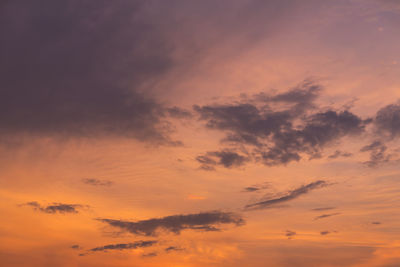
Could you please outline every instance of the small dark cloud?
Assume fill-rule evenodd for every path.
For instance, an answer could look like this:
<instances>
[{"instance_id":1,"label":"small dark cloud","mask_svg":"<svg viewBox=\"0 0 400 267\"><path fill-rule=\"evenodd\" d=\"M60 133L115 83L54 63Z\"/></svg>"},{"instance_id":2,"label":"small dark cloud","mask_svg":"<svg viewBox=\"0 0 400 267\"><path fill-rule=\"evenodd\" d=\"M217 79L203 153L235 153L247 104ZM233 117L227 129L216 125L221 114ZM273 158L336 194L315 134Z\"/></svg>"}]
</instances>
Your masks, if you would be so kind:
<instances>
[{"instance_id":1,"label":"small dark cloud","mask_svg":"<svg viewBox=\"0 0 400 267\"><path fill-rule=\"evenodd\" d=\"M155 252L150 252L152 253L143 254L142 257L156 257L158 254Z\"/></svg>"},{"instance_id":2,"label":"small dark cloud","mask_svg":"<svg viewBox=\"0 0 400 267\"><path fill-rule=\"evenodd\" d=\"M330 231L322 231L321 230L320 235L327 235L331 233Z\"/></svg>"},{"instance_id":3,"label":"small dark cloud","mask_svg":"<svg viewBox=\"0 0 400 267\"><path fill-rule=\"evenodd\" d=\"M83 181L82 182L89 185L98 186L110 186L114 184L112 181L106 180L102 180L94 178L85 178L81 180Z\"/></svg>"},{"instance_id":4,"label":"small dark cloud","mask_svg":"<svg viewBox=\"0 0 400 267\"><path fill-rule=\"evenodd\" d=\"M312 190L328 186L327 182L322 180L318 180L309 184L301 186L300 187L290 191L285 194L284 196L276 198L269 199L251 204L249 204L245 206L245 210L262 209L267 208L293 200L303 195L308 193Z\"/></svg>"},{"instance_id":5,"label":"small dark cloud","mask_svg":"<svg viewBox=\"0 0 400 267\"><path fill-rule=\"evenodd\" d=\"M175 215L164 217L138 221L134 222L128 221L109 219L97 219L111 226L116 227L136 235L156 236L160 230L162 230L178 234L183 230L190 229L204 231L219 231L220 229L216 227L222 224L233 224L237 226L241 226L245 223L244 219L238 214L230 212L213 211L209 212L204 212L195 214Z\"/></svg>"},{"instance_id":6,"label":"small dark cloud","mask_svg":"<svg viewBox=\"0 0 400 267\"><path fill-rule=\"evenodd\" d=\"M89 251L94 252L100 251L117 250L137 249L138 248L149 247L154 245L158 242L155 240L151 240L147 241L139 241L132 243L128 243L112 244L99 247L96 247L89 250Z\"/></svg>"},{"instance_id":7,"label":"small dark cloud","mask_svg":"<svg viewBox=\"0 0 400 267\"><path fill-rule=\"evenodd\" d=\"M297 233L293 231L289 230L287 230L285 234L288 238L288 239L292 239Z\"/></svg>"},{"instance_id":8,"label":"small dark cloud","mask_svg":"<svg viewBox=\"0 0 400 267\"><path fill-rule=\"evenodd\" d=\"M326 218L341 214L342 213L333 213L329 214L325 214L315 217L314 220L317 220Z\"/></svg>"},{"instance_id":9,"label":"small dark cloud","mask_svg":"<svg viewBox=\"0 0 400 267\"><path fill-rule=\"evenodd\" d=\"M249 160L247 156L240 155L239 153L233 151L225 150L221 150L223 151L218 151L208 152L204 155L201 155L195 158L202 165L199 167L205 170L214 170L216 165L220 165L226 168L230 168L243 166Z\"/></svg>"},{"instance_id":10,"label":"small dark cloud","mask_svg":"<svg viewBox=\"0 0 400 267\"><path fill-rule=\"evenodd\" d=\"M348 152L344 152L339 150L336 150L334 153L328 156L329 159L335 159L339 157L350 157L354 154Z\"/></svg>"},{"instance_id":11,"label":"small dark cloud","mask_svg":"<svg viewBox=\"0 0 400 267\"><path fill-rule=\"evenodd\" d=\"M52 214L59 213L78 213L78 209L82 208L86 207L85 206L78 204L71 204L55 203L45 206L40 205L39 203L34 201L35 202L29 202L21 205L25 205L30 206L34 208L34 210L40 211L46 213Z\"/></svg>"},{"instance_id":12,"label":"small dark cloud","mask_svg":"<svg viewBox=\"0 0 400 267\"><path fill-rule=\"evenodd\" d=\"M246 186L243 190L243 192L258 192L262 190L266 189L270 187L270 184L268 183L264 183L262 184L258 184L247 187Z\"/></svg>"},{"instance_id":13,"label":"small dark cloud","mask_svg":"<svg viewBox=\"0 0 400 267\"><path fill-rule=\"evenodd\" d=\"M166 248L165 247L165 252L170 253L168 252L177 251L181 251L185 249L178 247L174 246L170 246Z\"/></svg>"},{"instance_id":14,"label":"small dark cloud","mask_svg":"<svg viewBox=\"0 0 400 267\"><path fill-rule=\"evenodd\" d=\"M369 152L370 154L370 160L363 163L369 167L376 167L390 161L391 155L387 155L386 153L387 149L386 145L380 141L375 141L370 144L365 146L360 149L360 152Z\"/></svg>"},{"instance_id":15,"label":"small dark cloud","mask_svg":"<svg viewBox=\"0 0 400 267\"><path fill-rule=\"evenodd\" d=\"M319 207L321 208L315 208L311 210L313 211L323 211L335 209L337 207Z\"/></svg>"},{"instance_id":16,"label":"small dark cloud","mask_svg":"<svg viewBox=\"0 0 400 267\"><path fill-rule=\"evenodd\" d=\"M245 187L244 190L246 192L251 192L258 191L261 189L259 187L255 187L251 186L253 187Z\"/></svg>"},{"instance_id":17,"label":"small dark cloud","mask_svg":"<svg viewBox=\"0 0 400 267\"><path fill-rule=\"evenodd\" d=\"M395 138L400 136L400 104L392 104L382 108L377 112L374 123L376 128L378 132L384 135L389 138Z\"/></svg>"},{"instance_id":18,"label":"small dark cloud","mask_svg":"<svg viewBox=\"0 0 400 267\"><path fill-rule=\"evenodd\" d=\"M379 225L382 223L378 221L375 221L370 224Z\"/></svg>"},{"instance_id":19,"label":"small dark cloud","mask_svg":"<svg viewBox=\"0 0 400 267\"><path fill-rule=\"evenodd\" d=\"M71 247L72 249L76 249L77 250L82 248L80 246L76 244L77 245L72 245Z\"/></svg>"}]
</instances>

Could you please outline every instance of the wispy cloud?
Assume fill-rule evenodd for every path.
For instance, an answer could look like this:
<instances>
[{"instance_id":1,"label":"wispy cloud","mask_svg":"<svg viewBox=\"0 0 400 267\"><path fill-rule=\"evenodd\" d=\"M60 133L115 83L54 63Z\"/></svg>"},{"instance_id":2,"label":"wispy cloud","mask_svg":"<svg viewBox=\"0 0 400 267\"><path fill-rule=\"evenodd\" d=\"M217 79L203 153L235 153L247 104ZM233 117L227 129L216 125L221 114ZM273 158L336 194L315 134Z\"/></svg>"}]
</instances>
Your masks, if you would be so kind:
<instances>
[{"instance_id":1,"label":"wispy cloud","mask_svg":"<svg viewBox=\"0 0 400 267\"><path fill-rule=\"evenodd\" d=\"M85 178L81 180L83 181L82 182L89 185L98 186L110 186L114 184L112 181L106 180L102 180L94 178Z\"/></svg>"},{"instance_id":2,"label":"wispy cloud","mask_svg":"<svg viewBox=\"0 0 400 267\"><path fill-rule=\"evenodd\" d=\"M325 187L329 185L326 181L320 180L313 182L306 185L303 185L298 188L297 188L286 193L284 196L276 198L269 199L262 201L246 205L244 210L262 209L271 207L280 204L293 200L301 196L302 195L306 194L315 189L321 188Z\"/></svg>"},{"instance_id":3,"label":"wispy cloud","mask_svg":"<svg viewBox=\"0 0 400 267\"><path fill-rule=\"evenodd\" d=\"M148 241L139 241L132 243L127 243L113 244L97 247L90 249L91 252L103 251L112 250L120 250L135 249L139 248L148 247L155 245L158 241L154 240L150 240Z\"/></svg>"},{"instance_id":4,"label":"wispy cloud","mask_svg":"<svg viewBox=\"0 0 400 267\"><path fill-rule=\"evenodd\" d=\"M341 214L342 213L332 213L330 214L323 214L314 218L314 220L317 220L326 218L334 216Z\"/></svg>"}]
</instances>

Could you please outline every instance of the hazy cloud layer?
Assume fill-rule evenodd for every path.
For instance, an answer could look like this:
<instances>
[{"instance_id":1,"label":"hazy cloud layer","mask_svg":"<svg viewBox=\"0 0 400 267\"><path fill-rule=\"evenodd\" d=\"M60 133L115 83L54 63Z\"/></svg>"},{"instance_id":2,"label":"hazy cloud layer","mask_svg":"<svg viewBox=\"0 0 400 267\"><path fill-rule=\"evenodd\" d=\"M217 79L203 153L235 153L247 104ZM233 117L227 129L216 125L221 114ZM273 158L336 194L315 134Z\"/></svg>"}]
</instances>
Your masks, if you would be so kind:
<instances>
[{"instance_id":1,"label":"hazy cloud layer","mask_svg":"<svg viewBox=\"0 0 400 267\"><path fill-rule=\"evenodd\" d=\"M162 230L178 234L183 230L190 229L204 231L219 231L218 226L222 224L233 224L237 226L243 225L245 222L243 218L238 214L229 212L212 211L210 212L204 212L195 214L177 215L138 221L134 222L128 221L109 219L97 219L100 221L136 235L155 236Z\"/></svg>"},{"instance_id":2,"label":"hazy cloud layer","mask_svg":"<svg viewBox=\"0 0 400 267\"><path fill-rule=\"evenodd\" d=\"M203 106L194 106L194 110L199 114L200 120L205 121L208 128L225 132L227 136L221 141L225 144L242 149L244 145L250 151L248 160L241 159L240 164L218 164L227 167L241 166L250 159L268 165L286 164L295 161L299 161L305 154L310 158L320 157L324 147L345 136L357 135L362 133L370 120L364 120L347 110L340 111L332 110L319 111L313 101L318 97L321 87L310 81L305 82L285 93L274 95L264 93L256 95L250 98L246 98L240 102L229 104L218 104ZM202 168L209 169L213 168L219 162L209 157L204 158L207 154L199 157L198 161L202 164ZM349 154L340 152L335 156L349 156Z\"/></svg>"},{"instance_id":3,"label":"hazy cloud layer","mask_svg":"<svg viewBox=\"0 0 400 267\"><path fill-rule=\"evenodd\" d=\"M321 188L327 186L329 184L322 180L318 180L318 181L313 182L290 191L285 194L284 196L276 198L273 198L258 202L246 205L245 210L261 209L268 208L287 202L295 199L301 196L302 195L306 194L315 189Z\"/></svg>"},{"instance_id":4,"label":"hazy cloud layer","mask_svg":"<svg viewBox=\"0 0 400 267\"><path fill-rule=\"evenodd\" d=\"M153 99L139 92L139 88L150 79L155 79L171 68L170 47L160 27L148 20L156 19L146 15L144 1L72 1L62 2L46 0L39 5L33 2L9 2L2 7L0 28L2 33L9 33L0 45L2 61L0 69L3 74L1 79L0 120L0 133L4 135L13 135L17 134L82 136L117 135L160 143L169 143L168 126L161 121L165 113L163 107Z\"/></svg>"},{"instance_id":5,"label":"hazy cloud layer","mask_svg":"<svg viewBox=\"0 0 400 267\"><path fill-rule=\"evenodd\" d=\"M78 213L79 209L84 207L83 205L75 204L54 203L50 205L44 206L41 205L37 202L29 202L22 205L27 205L32 207L35 209L33 210L41 211L41 212L53 214L58 213Z\"/></svg>"}]
</instances>

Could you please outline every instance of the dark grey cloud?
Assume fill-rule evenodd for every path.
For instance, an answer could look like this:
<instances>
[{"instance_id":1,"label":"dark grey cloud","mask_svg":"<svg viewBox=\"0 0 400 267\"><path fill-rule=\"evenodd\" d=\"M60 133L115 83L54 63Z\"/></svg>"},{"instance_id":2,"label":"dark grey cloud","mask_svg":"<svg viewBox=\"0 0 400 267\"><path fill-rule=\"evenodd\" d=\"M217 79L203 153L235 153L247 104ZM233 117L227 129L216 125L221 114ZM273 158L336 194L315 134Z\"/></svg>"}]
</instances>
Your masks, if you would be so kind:
<instances>
[{"instance_id":1,"label":"dark grey cloud","mask_svg":"<svg viewBox=\"0 0 400 267\"><path fill-rule=\"evenodd\" d=\"M329 214L323 214L314 218L314 220L317 220L326 218L341 214L342 213L333 213Z\"/></svg>"},{"instance_id":2,"label":"dark grey cloud","mask_svg":"<svg viewBox=\"0 0 400 267\"><path fill-rule=\"evenodd\" d=\"M39 4L28 1L10 1L2 5L0 31L6 36L0 44L0 70L2 74L0 81L1 98L0 103L0 135L11 136L27 134L34 135L62 135L86 137L108 135L114 135L133 138L154 143L164 143L177 144L170 140L168 133L171 128L163 119L166 113L164 107L151 97L140 91L144 84L160 77L170 69L173 63L170 55L172 47L157 21L152 22L156 17L151 17L143 1L81 1L75 0L64 2L45 0Z\"/></svg>"},{"instance_id":3,"label":"dark grey cloud","mask_svg":"<svg viewBox=\"0 0 400 267\"><path fill-rule=\"evenodd\" d=\"M382 223L378 221L375 221L370 224L379 225Z\"/></svg>"},{"instance_id":4,"label":"dark grey cloud","mask_svg":"<svg viewBox=\"0 0 400 267\"><path fill-rule=\"evenodd\" d=\"M112 226L136 235L155 236L162 230L178 234L183 230L190 229L204 231L219 231L218 226L222 224L233 224L237 226L241 226L245 223L244 219L238 214L230 212L213 211L209 212L203 212L195 214L175 215L159 218L137 221L136 222L111 219L97 219L100 221Z\"/></svg>"},{"instance_id":5,"label":"dark grey cloud","mask_svg":"<svg viewBox=\"0 0 400 267\"><path fill-rule=\"evenodd\" d=\"M71 248L73 249L77 249L77 250L82 248L80 246L76 244L77 245L72 245Z\"/></svg>"},{"instance_id":6,"label":"dark grey cloud","mask_svg":"<svg viewBox=\"0 0 400 267\"><path fill-rule=\"evenodd\" d=\"M34 210L41 211L41 212L53 214L58 213L78 213L78 210L85 207L84 205L76 204L75 204L53 203L49 205L45 206L40 205L39 203L34 201L35 202L29 202L21 205L25 205L30 206L34 208Z\"/></svg>"},{"instance_id":7,"label":"dark grey cloud","mask_svg":"<svg viewBox=\"0 0 400 267\"><path fill-rule=\"evenodd\" d=\"M386 153L387 149L386 145L380 141L375 141L370 144L365 146L360 149L360 152L369 152L370 154L370 160L363 163L369 167L376 167L382 164L386 163L390 161L391 155L387 155Z\"/></svg>"},{"instance_id":8,"label":"dark grey cloud","mask_svg":"<svg viewBox=\"0 0 400 267\"><path fill-rule=\"evenodd\" d=\"M113 182L108 180L102 180L94 178L85 178L81 180L83 181L82 182L89 185L98 186L109 186L113 185Z\"/></svg>"},{"instance_id":9,"label":"dark grey cloud","mask_svg":"<svg viewBox=\"0 0 400 267\"><path fill-rule=\"evenodd\" d=\"M350 157L354 154L348 152L344 152L339 150L336 150L334 153L328 156L329 159L335 159L339 157Z\"/></svg>"},{"instance_id":10,"label":"dark grey cloud","mask_svg":"<svg viewBox=\"0 0 400 267\"><path fill-rule=\"evenodd\" d=\"M327 186L329 186L327 182L322 180L318 180L318 181L313 182L295 189L288 192L283 196L275 198L272 198L254 203L246 205L244 210L248 210L263 209L268 208L287 202L295 199L301 196L302 195L306 194L313 190Z\"/></svg>"},{"instance_id":11,"label":"dark grey cloud","mask_svg":"<svg viewBox=\"0 0 400 267\"><path fill-rule=\"evenodd\" d=\"M154 240L149 240L147 241L139 241L132 243L128 243L112 244L99 247L96 247L89 250L92 252L102 251L115 250L120 250L135 249L140 248L153 246L153 245L157 244L158 241Z\"/></svg>"},{"instance_id":12,"label":"dark grey cloud","mask_svg":"<svg viewBox=\"0 0 400 267\"><path fill-rule=\"evenodd\" d=\"M285 234L288 238L288 239L292 239L297 233L295 231L287 230Z\"/></svg>"},{"instance_id":13,"label":"dark grey cloud","mask_svg":"<svg viewBox=\"0 0 400 267\"><path fill-rule=\"evenodd\" d=\"M244 165L249 160L247 156L241 155L239 153L227 150L223 150L221 151L217 151L207 152L206 154L202 155L196 157L196 160L202 165L199 167L205 170L214 170L216 165L220 165L225 167L226 168L239 167Z\"/></svg>"},{"instance_id":14,"label":"dark grey cloud","mask_svg":"<svg viewBox=\"0 0 400 267\"><path fill-rule=\"evenodd\" d=\"M321 230L320 235L326 235L330 234L330 231L322 231Z\"/></svg>"},{"instance_id":15,"label":"dark grey cloud","mask_svg":"<svg viewBox=\"0 0 400 267\"><path fill-rule=\"evenodd\" d=\"M360 135L364 130L366 125L371 120L364 120L347 110L342 111L330 110L321 111L317 109L314 102L322 88L311 81L306 81L298 86L283 94L271 95L264 93L230 104L218 104L202 106L194 106L195 113L199 114L200 120L206 122L205 126L210 129L222 131L226 133L225 139L221 140L223 144L231 146L230 152L243 150L243 146L250 150L247 158L270 166L288 163L301 160L304 155L308 155L309 159L321 157L321 153L324 147L346 136ZM217 165L215 160L204 163L205 159L203 154L198 160L202 165L207 164L207 168ZM225 167L232 167L232 165L219 164ZM344 157L350 155L343 152ZM240 166L247 161L242 161Z\"/></svg>"},{"instance_id":16,"label":"dark grey cloud","mask_svg":"<svg viewBox=\"0 0 400 267\"><path fill-rule=\"evenodd\" d=\"M377 129L378 133L385 135L387 137L391 138L395 138L400 136L400 104L392 104L382 108L377 112L374 123Z\"/></svg>"}]
</instances>

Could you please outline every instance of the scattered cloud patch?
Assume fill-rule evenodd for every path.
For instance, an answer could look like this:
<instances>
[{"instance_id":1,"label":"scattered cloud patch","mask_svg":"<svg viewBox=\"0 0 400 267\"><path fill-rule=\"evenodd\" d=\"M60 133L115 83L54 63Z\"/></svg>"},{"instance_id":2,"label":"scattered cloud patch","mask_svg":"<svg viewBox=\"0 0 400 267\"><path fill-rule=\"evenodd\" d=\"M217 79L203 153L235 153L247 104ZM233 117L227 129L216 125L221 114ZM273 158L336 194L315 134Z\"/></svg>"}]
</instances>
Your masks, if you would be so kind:
<instances>
[{"instance_id":1,"label":"scattered cloud patch","mask_svg":"<svg viewBox=\"0 0 400 267\"><path fill-rule=\"evenodd\" d=\"M247 160L241 160L239 166L251 160L262 163L268 166L282 165L301 160L305 154L311 159L321 157L321 153L324 148L346 136L355 136L361 134L370 120L364 120L347 110L341 111L331 110L319 111L314 102L322 88L311 81L306 81L286 93L274 95L262 93L232 104L219 104L200 106L194 106L194 110L200 116L200 120L205 122L207 128L224 132L226 136L221 142L230 146L231 151L243 151L244 147L248 152ZM205 165L204 169L215 169L216 164L228 168L233 166L219 162L206 154L197 159L201 164ZM348 156L344 151L341 155Z\"/></svg>"},{"instance_id":2,"label":"scattered cloud patch","mask_svg":"<svg viewBox=\"0 0 400 267\"><path fill-rule=\"evenodd\" d=\"M87 207L79 204L73 204L55 203L45 206L40 205L38 202L34 201L35 202L29 202L21 205L23 205L30 206L34 208L34 210L40 211L46 213L52 214L59 213L63 214L68 213L78 213L78 210L82 208Z\"/></svg>"}]
</instances>

